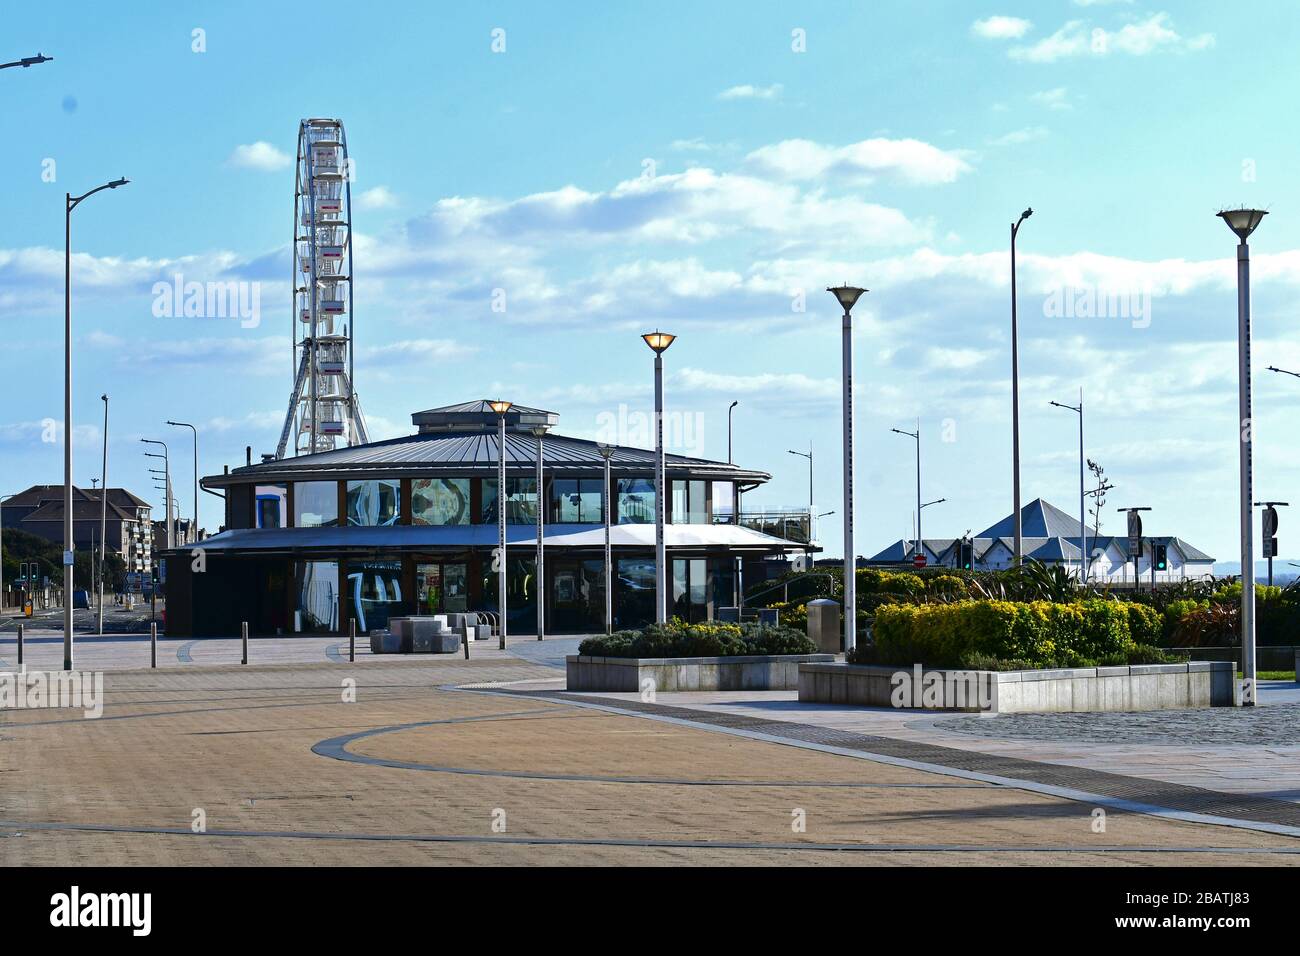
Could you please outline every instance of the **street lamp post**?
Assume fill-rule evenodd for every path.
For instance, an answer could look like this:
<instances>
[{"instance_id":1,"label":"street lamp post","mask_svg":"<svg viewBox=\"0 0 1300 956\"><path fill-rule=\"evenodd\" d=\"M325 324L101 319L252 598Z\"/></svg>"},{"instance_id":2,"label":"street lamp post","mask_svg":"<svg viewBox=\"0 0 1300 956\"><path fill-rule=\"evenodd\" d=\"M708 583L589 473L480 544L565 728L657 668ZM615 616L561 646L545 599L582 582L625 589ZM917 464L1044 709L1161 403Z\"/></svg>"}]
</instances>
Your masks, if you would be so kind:
<instances>
[{"instance_id":1,"label":"street lamp post","mask_svg":"<svg viewBox=\"0 0 1300 956\"><path fill-rule=\"evenodd\" d=\"M732 413L739 403L738 400L732 402L728 409L728 464L734 463L733 457L732 434Z\"/></svg>"},{"instance_id":2,"label":"street lamp post","mask_svg":"<svg viewBox=\"0 0 1300 956\"><path fill-rule=\"evenodd\" d=\"M788 450L790 454L806 458L808 462L809 472L809 510L808 542L809 548L808 553L811 558L812 551L811 547L813 538L812 531L813 516L815 511L814 502L814 491L813 468L814 464L812 443L811 439L808 453L792 450Z\"/></svg>"},{"instance_id":3,"label":"street lamp post","mask_svg":"<svg viewBox=\"0 0 1300 956\"><path fill-rule=\"evenodd\" d=\"M853 395L852 382L853 360L851 310L866 289L843 285L828 289L836 298L842 309L842 405L843 461L844 581L843 589L844 613L844 647L847 654L856 646L856 560L853 535Z\"/></svg>"},{"instance_id":4,"label":"street lamp post","mask_svg":"<svg viewBox=\"0 0 1300 956\"><path fill-rule=\"evenodd\" d=\"M19 67L26 68L46 62L53 61L54 57L47 57L39 53L33 57L25 57L19 60L6 63L0 63L0 69L15 68Z\"/></svg>"},{"instance_id":5,"label":"street lamp post","mask_svg":"<svg viewBox=\"0 0 1300 956\"><path fill-rule=\"evenodd\" d=\"M544 437L549 429L547 425L535 425L532 431L537 440L536 481L536 530L535 589L537 605L537 640L543 640L545 627L545 584L543 535L544 531L544 471L543 466L544 456Z\"/></svg>"},{"instance_id":6,"label":"street lamp post","mask_svg":"<svg viewBox=\"0 0 1300 956\"><path fill-rule=\"evenodd\" d=\"M919 418L917 418L917 432L910 432L894 428L890 431L914 439L916 448L916 490L917 510L916 537L914 553L918 555L924 555L923 538L921 528L921 514L923 507L921 500L921 471Z\"/></svg>"},{"instance_id":7,"label":"street lamp post","mask_svg":"<svg viewBox=\"0 0 1300 956\"><path fill-rule=\"evenodd\" d=\"M1011 298L1012 404L1013 434L1014 562L1018 566L1022 560L1022 525L1020 479L1020 448L1018 386L1018 330L1016 264L1016 238L1021 224L1033 214L1032 208L1027 208L1011 227Z\"/></svg>"},{"instance_id":8,"label":"street lamp post","mask_svg":"<svg viewBox=\"0 0 1300 956\"><path fill-rule=\"evenodd\" d=\"M107 394L102 394L101 398L104 403L104 423L101 483L101 511L97 617L97 633L103 636L104 596L104 581L106 562L106 520L107 498L107 456L109 401Z\"/></svg>"},{"instance_id":9,"label":"street lamp post","mask_svg":"<svg viewBox=\"0 0 1300 956\"><path fill-rule=\"evenodd\" d=\"M1250 292L1248 239L1267 213L1262 210L1238 209L1222 211L1218 214L1239 239L1237 250L1238 280L1239 470L1239 516L1241 544L1243 681L1242 702L1244 706L1255 706L1256 681L1254 565L1252 500L1252 434L1253 428L1251 390L1250 345Z\"/></svg>"},{"instance_id":10,"label":"street lamp post","mask_svg":"<svg viewBox=\"0 0 1300 956\"><path fill-rule=\"evenodd\" d=\"M73 590L74 580L73 559L74 547L72 509L72 372L71 317L70 305L71 213L84 200L105 189L115 189L128 183L125 178L101 185L77 197L65 192L65 241L64 414L64 557L64 670L71 671L73 664Z\"/></svg>"},{"instance_id":11,"label":"street lamp post","mask_svg":"<svg viewBox=\"0 0 1300 956\"><path fill-rule=\"evenodd\" d=\"M505 459L506 427L505 423L506 415L512 406L511 402L499 400L488 404L499 415L497 508L498 514L498 590L499 630L499 647L504 650L507 645L507 572L506 515L506 478Z\"/></svg>"},{"instance_id":12,"label":"street lamp post","mask_svg":"<svg viewBox=\"0 0 1300 956\"><path fill-rule=\"evenodd\" d=\"M0 510L0 610L3 610L6 605L7 592L5 589L3 571L3 555L2 532L3 525L2 510ZM0 503L9 498L13 497L16 493L9 493L11 494L0 495Z\"/></svg>"},{"instance_id":13,"label":"street lamp post","mask_svg":"<svg viewBox=\"0 0 1300 956\"><path fill-rule=\"evenodd\" d=\"M657 331L641 335L643 339L655 353L655 418L656 440L655 452L656 578L656 621L660 624L667 623L667 576L665 536L665 509L666 503L665 480L665 464L663 438L663 352L669 348L675 339L674 335Z\"/></svg>"},{"instance_id":14,"label":"street lamp post","mask_svg":"<svg viewBox=\"0 0 1300 956\"><path fill-rule=\"evenodd\" d=\"M1079 544L1080 552L1080 580L1083 585L1087 584L1090 569L1087 548L1085 498L1084 414L1083 390L1080 386L1079 406L1074 406L1053 401L1049 402L1052 406L1076 412L1079 417L1079 486L1080 532Z\"/></svg>"},{"instance_id":15,"label":"street lamp post","mask_svg":"<svg viewBox=\"0 0 1300 956\"><path fill-rule=\"evenodd\" d=\"M613 445L600 443L597 448L604 461L604 492L602 496L604 504L603 510L604 524L605 630L607 635L612 634L612 576L611 525L611 509L613 505L613 495L611 491L611 457L615 449Z\"/></svg>"},{"instance_id":16,"label":"street lamp post","mask_svg":"<svg viewBox=\"0 0 1300 956\"><path fill-rule=\"evenodd\" d=\"M148 457L161 458L165 464L163 470L165 489L165 531L168 550L175 547L172 519L172 485L170 477L169 452L166 443L161 441L142 438L142 443L161 446L164 450L162 455L150 452L144 453Z\"/></svg>"},{"instance_id":17,"label":"street lamp post","mask_svg":"<svg viewBox=\"0 0 1300 956\"><path fill-rule=\"evenodd\" d=\"M197 429L195 425L188 423L168 420L166 424L177 427L189 427L193 433L194 467L194 501L191 533L192 541L197 542L199 525L198 510L198 492L199 482Z\"/></svg>"}]
</instances>

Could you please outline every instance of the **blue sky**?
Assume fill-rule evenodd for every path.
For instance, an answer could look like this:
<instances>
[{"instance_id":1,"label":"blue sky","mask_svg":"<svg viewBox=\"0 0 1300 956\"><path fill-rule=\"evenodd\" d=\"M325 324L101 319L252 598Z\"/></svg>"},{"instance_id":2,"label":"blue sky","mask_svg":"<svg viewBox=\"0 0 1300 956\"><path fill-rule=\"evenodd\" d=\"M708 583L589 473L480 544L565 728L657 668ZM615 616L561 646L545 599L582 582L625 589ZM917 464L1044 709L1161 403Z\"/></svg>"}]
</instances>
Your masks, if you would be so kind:
<instances>
[{"instance_id":1,"label":"blue sky","mask_svg":"<svg viewBox=\"0 0 1300 956\"><path fill-rule=\"evenodd\" d=\"M858 549L867 554L910 532L914 491L910 442L888 432L922 418L925 483L927 536L978 531L1011 510L1007 227L1027 204L1036 210L1020 235L1023 494L1077 508L1076 419L1046 404L1086 394L1088 450L1116 485L1109 505L1150 504L1149 530L1182 535L1222 560L1234 558L1236 535L1234 239L1212 214L1223 205L1259 204L1272 212L1254 239L1257 496L1299 498L1290 408L1300 382L1262 371L1269 363L1300 369L1294 293L1300 283L1300 223L1288 215L1300 140L1291 113L1300 22L1289 4L1030 3L402 4L316 4L306 26L299 7L264 4L30 4L8 10L0 36L0 61L44 51L54 62L0 75L0 317L8 346L1 358L0 493L61 479L61 445L41 441L43 419L61 419L62 198L124 174L132 185L91 199L74 213L75 480L86 485L99 469L101 391L113 395L109 481L152 495L139 437L170 438L184 513L191 509L188 433L163 425L168 417L200 424L204 474L274 448L290 386L289 236L297 121L311 115L343 118L355 166L357 386L374 436L405 434L416 409L497 395L559 411L561 432L595 438L612 421L650 408L652 357L636 335L657 326L680 335L667 357L669 409L683 419L681 452L726 458L726 407L734 399L736 461L774 474L751 506L802 505L807 463L785 451L815 447L817 510L839 510L839 326L827 285L847 279L872 289L857 308ZM258 282L261 321L251 329L225 318L155 318L152 285L180 272L186 280ZM1061 315L1054 303L1124 293L1145 317ZM827 553L841 552L838 517L823 523ZM207 499L202 522L216 526L219 502ZM491 309L495 289L505 290L506 312Z\"/></svg>"}]
</instances>

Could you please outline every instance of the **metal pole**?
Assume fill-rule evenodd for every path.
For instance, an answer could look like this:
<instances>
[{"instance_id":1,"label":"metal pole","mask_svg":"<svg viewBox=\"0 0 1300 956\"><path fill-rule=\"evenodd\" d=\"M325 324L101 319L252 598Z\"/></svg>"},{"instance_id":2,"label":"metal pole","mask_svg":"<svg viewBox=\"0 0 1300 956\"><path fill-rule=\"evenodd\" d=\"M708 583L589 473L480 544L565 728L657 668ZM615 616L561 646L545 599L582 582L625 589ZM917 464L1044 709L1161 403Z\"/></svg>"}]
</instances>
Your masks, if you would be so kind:
<instances>
[{"instance_id":1,"label":"metal pole","mask_svg":"<svg viewBox=\"0 0 1300 956\"><path fill-rule=\"evenodd\" d=\"M355 618L349 618L349 662L355 662L356 626L356 622Z\"/></svg>"},{"instance_id":2,"label":"metal pole","mask_svg":"<svg viewBox=\"0 0 1300 956\"><path fill-rule=\"evenodd\" d=\"M101 396L104 403L104 423L101 492L100 558L99 565L97 632L103 635L104 593L104 581L106 561L106 519L107 497L107 448L109 403L107 394Z\"/></svg>"},{"instance_id":3,"label":"metal pole","mask_svg":"<svg viewBox=\"0 0 1300 956\"><path fill-rule=\"evenodd\" d=\"M921 528L922 518L921 475L920 432L919 416L917 420L916 443L916 484L917 506L916 539L916 554L924 556L923 536Z\"/></svg>"},{"instance_id":4,"label":"metal pole","mask_svg":"<svg viewBox=\"0 0 1300 956\"><path fill-rule=\"evenodd\" d=\"M1254 569L1253 565L1252 464L1252 434L1253 430L1251 388L1250 337L1249 246L1243 237L1237 249L1238 273L1239 445L1240 487L1239 513L1241 542L1243 675L1244 679L1242 702L1244 706L1254 706L1256 677Z\"/></svg>"},{"instance_id":5,"label":"metal pole","mask_svg":"<svg viewBox=\"0 0 1300 956\"><path fill-rule=\"evenodd\" d=\"M845 308L842 319L842 394L844 547L844 645L846 653L853 650L856 644L856 563L853 532L853 388L852 384L853 362L852 331L850 310Z\"/></svg>"},{"instance_id":6,"label":"metal pole","mask_svg":"<svg viewBox=\"0 0 1300 956\"><path fill-rule=\"evenodd\" d=\"M656 524L655 535L656 557L656 621L660 624L667 623L667 579L665 535L665 463L663 443L663 374L662 353L656 350L654 367L655 375L655 422L656 434L655 457L655 512Z\"/></svg>"},{"instance_id":7,"label":"metal pole","mask_svg":"<svg viewBox=\"0 0 1300 956\"><path fill-rule=\"evenodd\" d=\"M545 583L543 538L544 530L544 474L543 465L544 443L544 431L540 429L536 432L537 444L536 509L536 560L535 589L537 605L537 640L543 640L545 627Z\"/></svg>"},{"instance_id":8,"label":"metal pole","mask_svg":"<svg viewBox=\"0 0 1300 956\"><path fill-rule=\"evenodd\" d=\"M1088 580L1090 565L1087 549L1085 494L1084 420L1083 390L1080 386L1079 423L1080 463L1079 467L1080 481L1080 545L1081 581L1086 586Z\"/></svg>"},{"instance_id":9,"label":"metal pole","mask_svg":"<svg viewBox=\"0 0 1300 956\"><path fill-rule=\"evenodd\" d=\"M613 503L613 496L611 492L611 464L609 455L605 455L604 480L604 499L605 503L604 515L605 611L605 631L607 635L612 633L612 577L611 520L611 510Z\"/></svg>"},{"instance_id":10,"label":"metal pole","mask_svg":"<svg viewBox=\"0 0 1300 956\"><path fill-rule=\"evenodd\" d=\"M157 627L156 623L151 622L150 629L151 653L151 668L157 668Z\"/></svg>"},{"instance_id":11,"label":"metal pole","mask_svg":"<svg viewBox=\"0 0 1300 956\"><path fill-rule=\"evenodd\" d=\"M17 662L20 668L24 665L24 624L20 621L17 626Z\"/></svg>"},{"instance_id":12,"label":"metal pole","mask_svg":"<svg viewBox=\"0 0 1300 956\"><path fill-rule=\"evenodd\" d=\"M65 196L65 290L64 421L64 552L63 556L64 572L63 580L64 602L64 671L70 671L73 666L73 608L74 570L72 560L74 547L73 532L71 419L72 415L72 380L70 292L70 216L72 209L72 198L68 192Z\"/></svg>"},{"instance_id":13,"label":"metal pole","mask_svg":"<svg viewBox=\"0 0 1300 956\"><path fill-rule=\"evenodd\" d=\"M1012 372L1013 462L1014 564L1020 565L1022 552L1022 530L1020 476L1019 422L1018 407L1018 332L1015 241L1017 230L1013 224L1011 235L1011 296L1012 318L1011 328Z\"/></svg>"},{"instance_id":14,"label":"metal pole","mask_svg":"<svg viewBox=\"0 0 1300 956\"><path fill-rule=\"evenodd\" d=\"M500 618L499 629L499 647L504 650L507 645L507 556L506 533L506 492L505 449L506 434L504 414L500 414L498 442L498 483L497 496L499 553L498 558L498 601Z\"/></svg>"},{"instance_id":15,"label":"metal pole","mask_svg":"<svg viewBox=\"0 0 1300 956\"><path fill-rule=\"evenodd\" d=\"M249 629L248 622L241 622L241 637L242 651L241 664L246 665L248 662L248 637Z\"/></svg>"}]
</instances>

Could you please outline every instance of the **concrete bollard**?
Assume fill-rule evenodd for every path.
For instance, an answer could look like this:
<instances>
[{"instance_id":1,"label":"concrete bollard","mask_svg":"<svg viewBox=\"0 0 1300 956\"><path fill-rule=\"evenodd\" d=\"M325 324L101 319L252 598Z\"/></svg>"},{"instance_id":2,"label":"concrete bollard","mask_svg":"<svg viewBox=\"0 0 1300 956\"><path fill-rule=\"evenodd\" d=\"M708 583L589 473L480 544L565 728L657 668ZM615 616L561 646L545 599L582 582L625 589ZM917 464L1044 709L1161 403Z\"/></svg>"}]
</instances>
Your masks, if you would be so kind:
<instances>
[{"instance_id":1,"label":"concrete bollard","mask_svg":"<svg viewBox=\"0 0 1300 956\"><path fill-rule=\"evenodd\" d=\"M462 630L462 637L465 661L470 659L470 650L469 627L465 626Z\"/></svg>"},{"instance_id":2,"label":"concrete bollard","mask_svg":"<svg viewBox=\"0 0 1300 956\"><path fill-rule=\"evenodd\" d=\"M157 668L157 627L156 623L151 622L150 629L151 655L151 668Z\"/></svg>"},{"instance_id":3,"label":"concrete bollard","mask_svg":"<svg viewBox=\"0 0 1300 956\"><path fill-rule=\"evenodd\" d=\"M242 658L240 663L246 665L248 662L248 622L241 622Z\"/></svg>"},{"instance_id":4,"label":"concrete bollard","mask_svg":"<svg viewBox=\"0 0 1300 956\"><path fill-rule=\"evenodd\" d=\"M21 621L17 626L17 660L19 667L22 667L24 659L24 626Z\"/></svg>"},{"instance_id":5,"label":"concrete bollard","mask_svg":"<svg viewBox=\"0 0 1300 956\"><path fill-rule=\"evenodd\" d=\"M355 659L356 623L356 619L350 619L349 624L349 661L354 663Z\"/></svg>"}]
</instances>

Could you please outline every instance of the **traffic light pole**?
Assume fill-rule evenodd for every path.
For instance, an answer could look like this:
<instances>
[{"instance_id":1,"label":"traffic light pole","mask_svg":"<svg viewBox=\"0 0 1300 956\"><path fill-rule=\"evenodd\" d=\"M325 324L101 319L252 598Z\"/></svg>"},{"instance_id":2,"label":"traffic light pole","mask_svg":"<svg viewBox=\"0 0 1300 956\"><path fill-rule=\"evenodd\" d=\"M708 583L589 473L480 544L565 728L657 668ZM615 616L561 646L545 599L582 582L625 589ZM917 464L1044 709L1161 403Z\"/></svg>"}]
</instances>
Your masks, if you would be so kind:
<instances>
[{"instance_id":1,"label":"traffic light pole","mask_svg":"<svg viewBox=\"0 0 1300 956\"><path fill-rule=\"evenodd\" d=\"M1275 556L1275 540L1278 522L1278 518L1275 508L1289 506L1287 502L1276 501L1254 502L1255 507L1261 507L1265 509L1262 513L1261 526L1263 546L1267 562L1267 582L1270 588L1273 584L1273 560Z\"/></svg>"}]
</instances>

